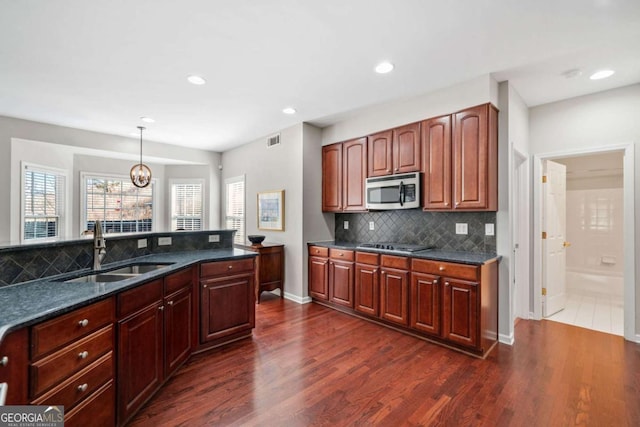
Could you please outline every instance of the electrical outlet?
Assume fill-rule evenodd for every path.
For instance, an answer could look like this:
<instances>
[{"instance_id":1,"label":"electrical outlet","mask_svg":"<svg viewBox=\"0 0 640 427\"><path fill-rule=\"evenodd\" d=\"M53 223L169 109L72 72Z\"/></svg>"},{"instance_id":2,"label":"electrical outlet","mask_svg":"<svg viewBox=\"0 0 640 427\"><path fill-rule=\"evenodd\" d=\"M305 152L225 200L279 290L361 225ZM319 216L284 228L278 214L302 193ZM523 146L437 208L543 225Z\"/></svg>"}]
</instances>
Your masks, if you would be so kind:
<instances>
[{"instance_id":1,"label":"electrical outlet","mask_svg":"<svg viewBox=\"0 0 640 427\"><path fill-rule=\"evenodd\" d=\"M374 221L370 221L369 224L369 230L371 231L375 230L375 225Z\"/></svg>"},{"instance_id":2,"label":"electrical outlet","mask_svg":"<svg viewBox=\"0 0 640 427\"><path fill-rule=\"evenodd\" d=\"M349 228L349 221L345 221L344 220L343 225L344 230L348 230Z\"/></svg>"},{"instance_id":3,"label":"electrical outlet","mask_svg":"<svg viewBox=\"0 0 640 427\"><path fill-rule=\"evenodd\" d=\"M493 223L489 223L485 224L485 235L488 236L494 236L495 234L495 227Z\"/></svg>"},{"instance_id":4,"label":"electrical outlet","mask_svg":"<svg viewBox=\"0 0 640 427\"><path fill-rule=\"evenodd\" d=\"M466 223L456 223L456 234L465 235L469 234L468 233L468 224Z\"/></svg>"},{"instance_id":5,"label":"electrical outlet","mask_svg":"<svg viewBox=\"0 0 640 427\"><path fill-rule=\"evenodd\" d=\"M208 236L208 241L211 243L220 242L220 235L216 234L213 234Z\"/></svg>"},{"instance_id":6,"label":"electrical outlet","mask_svg":"<svg viewBox=\"0 0 640 427\"><path fill-rule=\"evenodd\" d=\"M147 247L147 239L138 239L137 244L138 249L145 248Z\"/></svg>"},{"instance_id":7,"label":"electrical outlet","mask_svg":"<svg viewBox=\"0 0 640 427\"><path fill-rule=\"evenodd\" d=\"M172 238L170 237L159 237L158 240L158 246L162 246L171 245L172 243Z\"/></svg>"}]
</instances>

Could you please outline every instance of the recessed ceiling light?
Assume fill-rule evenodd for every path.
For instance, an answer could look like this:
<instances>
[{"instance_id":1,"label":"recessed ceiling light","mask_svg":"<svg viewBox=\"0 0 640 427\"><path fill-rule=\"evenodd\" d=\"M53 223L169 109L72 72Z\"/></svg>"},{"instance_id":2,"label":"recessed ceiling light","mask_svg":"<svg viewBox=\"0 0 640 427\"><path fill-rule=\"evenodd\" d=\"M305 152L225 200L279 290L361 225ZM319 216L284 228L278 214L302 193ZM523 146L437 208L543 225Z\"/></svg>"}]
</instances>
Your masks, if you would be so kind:
<instances>
[{"instance_id":1,"label":"recessed ceiling light","mask_svg":"<svg viewBox=\"0 0 640 427\"><path fill-rule=\"evenodd\" d=\"M375 67L375 71L380 74L385 74L390 72L394 69L394 65L387 61L385 61L380 63Z\"/></svg>"},{"instance_id":2,"label":"recessed ceiling light","mask_svg":"<svg viewBox=\"0 0 640 427\"><path fill-rule=\"evenodd\" d=\"M206 81L203 77L196 75L189 75L187 78L187 80L191 83L195 85L203 85L207 82Z\"/></svg>"},{"instance_id":3,"label":"recessed ceiling light","mask_svg":"<svg viewBox=\"0 0 640 427\"><path fill-rule=\"evenodd\" d=\"M284 114L288 114L291 115L296 113L296 109L295 109L291 107L287 107L282 110L282 111Z\"/></svg>"},{"instance_id":4,"label":"recessed ceiling light","mask_svg":"<svg viewBox=\"0 0 640 427\"><path fill-rule=\"evenodd\" d=\"M590 78L592 80L598 80L610 77L611 76L616 72L612 70L600 70L591 75Z\"/></svg>"},{"instance_id":5,"label":"recessed ceiling light","mask_svg":"<svg viewBox=\"0 0 640 427\"><path fill-rule=\"evenodd\" d=\"M154 123L155 121L155 120L149 117L143 116L139 119L146 123Z\"/></svg>"}]
</instances>

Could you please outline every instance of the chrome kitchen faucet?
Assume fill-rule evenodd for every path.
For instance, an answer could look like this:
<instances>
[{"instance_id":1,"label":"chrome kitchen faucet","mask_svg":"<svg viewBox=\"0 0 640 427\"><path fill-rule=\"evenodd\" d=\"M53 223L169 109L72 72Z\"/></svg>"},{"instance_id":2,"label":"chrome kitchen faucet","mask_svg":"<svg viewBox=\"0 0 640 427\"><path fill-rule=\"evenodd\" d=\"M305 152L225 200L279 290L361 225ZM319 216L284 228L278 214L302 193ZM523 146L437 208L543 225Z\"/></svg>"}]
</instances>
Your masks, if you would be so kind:
<instances>
[{"instance_id":1,"label":"chrome kitchen faucet","mask_svg":"<svg viewBox=\"0 0 640 427\"><path fill-rule=\"evenodd\" d=\"M96 220L94 227L94 255L93 270L100 270L102 262L106 256L106 241L103 234L102 224L100 220Z\"/></svg>"}]
</instances>

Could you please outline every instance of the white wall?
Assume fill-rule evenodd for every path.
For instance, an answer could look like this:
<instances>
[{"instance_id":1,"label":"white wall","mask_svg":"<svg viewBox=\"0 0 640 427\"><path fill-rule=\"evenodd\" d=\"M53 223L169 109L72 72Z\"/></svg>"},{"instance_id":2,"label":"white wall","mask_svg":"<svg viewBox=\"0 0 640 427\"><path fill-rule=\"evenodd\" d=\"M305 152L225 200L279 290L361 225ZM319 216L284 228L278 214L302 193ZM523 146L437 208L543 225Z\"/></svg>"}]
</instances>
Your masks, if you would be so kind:
<instances>
[{"instance_id":1,"label":"white wall","mask_svg":"<svg viewBox=\"0 0 640 427\"><path fill-rule=\"evenodd\" d=\"M266 145L266 137L227 151L222 154L222 183L228 178L245 174L246 214L246 234L262 234L266 236L265 242L281 243L285 244L285 296L299 301L306 293L306 280L303 276L306 247L303 238L303 125L299 124L280 131L280 145L269 148ZM257 192L285 190L285 216L284 231L273 231L257 230ZM225 208L221 202L221 212Z\"/></svg>"},{"instance_id":2,"label":"white wall","mask_svg":"<svg viewBox=\"0 0 640 427\"><path fill-rule=\"evenodd\" d=\"M497 86L494 80L488 75L483 75L473 80L413 98L396 101L359 110L348 114L347 118L336 124L323 128L322 135L323 145L339 142L353 138L365 136L379 131L441 115L448 114L473 106L491 102L497 105Z\"/></svg>"},{"instance_id":3,"label":"white wall","mask_svg":"<svg viewBox=\"0 0 640 427\"><path fill-rule=\"evenodd\" d=\"M638 147L640 140L640 121L637 116L640 111L640 84L634 85L535 107L530 110L530 125L531 155L542 155L572 151L580 151L593 150L633 143L636 149L633 161L635 172L634 184L635 188L634 203L636 211L640 205L640 158ZM635 216L635 250L638 254L640 243L640 216ZM640 314L640 293L636 282L635 287L635 311ZM635 266L635 277L640 277L640 266L635 259L624 260ZM635 330L640 330L640 322L635 318Z\"/></svg>"},{"instance_id":4,"label":"white wall","mask_svg":"<svg viewBox=\"0 0 640 427\"><path fill-rule=\"evenodd\" d=\"M19 166L21 160L26 160L46 166L68 169L71 179L77 179L73 175L74 153L102 158L121 158L125 155L135 160L139 154L139 144L136 138L129 138L0 116L0 180L4 185L0 186L0 200L9 201L0 205L0 243L4 244L15 243L18 229L13 225L19 222L20 207L19 202ZM219 228L219 173L217 169L220 162L220 154L218 153L153 142L144 140L143 159L156 159L163 164L181 164L185 167L189 164L206 165L207 172L206 179L211 183L210 194L209 222L211 228ZM119 169L123 168L125 163L132 162L121 160ZM77 225L71 225L73 233ZM157 166L158 173L162 166ZM100 159L95 165L99 165ZM16 164L18 172L16 176ZM155 163L144 160L151 164Z\"/></svg>"}]
</instances>

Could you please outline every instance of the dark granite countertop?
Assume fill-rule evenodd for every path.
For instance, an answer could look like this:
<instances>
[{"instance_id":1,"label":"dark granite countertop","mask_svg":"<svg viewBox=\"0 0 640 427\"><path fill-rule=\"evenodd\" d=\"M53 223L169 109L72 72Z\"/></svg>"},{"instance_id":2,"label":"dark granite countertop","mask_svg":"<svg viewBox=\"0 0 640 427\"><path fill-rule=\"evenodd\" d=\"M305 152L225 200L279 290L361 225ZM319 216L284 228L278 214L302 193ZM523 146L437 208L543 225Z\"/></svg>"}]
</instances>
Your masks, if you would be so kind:
<instances>
[{"instance_id":1,"label":"dark granite countertop","mask_svg":"<svg viewBox=\"0 0 640 427\"><path fill-rule=\"evenodd\" d=\"M382 249L372 248L357 248L358 243L346 242L324 241L322 242L309 242L308 245L348 250L357 250L363 252L369 252L387 254L439 261L453 262L472 265L481 265L496 260L500 260L501 256L495 254L451 251L447 251L436 249L431 249L410 253L412 254L399 254L395 252Z\"/></svg>"},{"instance_id":2,"label":"dark granite countertop","mask_svg":"<svg viewBox=\"0 0 640 427\"><path fill-rule=\"evenodd\" d=\"M65 283L61 280L77 277L83 273L88 274L92 271L87 269L37 280L0 287L0 343L7 332L34 324L108 297L124 290L138 286L155 278L164 276L173 272L200 262L229 260L256 257L257 253L240 249L226 248L224 249L202 250L186 252L173 252L156 254L104 265L102 270L109 270L135 263L172 263L165 268L120 281L105 283Z\"/></svg>"}]
</instances>

